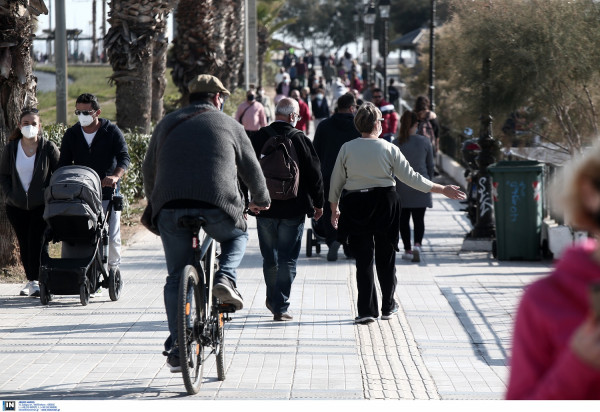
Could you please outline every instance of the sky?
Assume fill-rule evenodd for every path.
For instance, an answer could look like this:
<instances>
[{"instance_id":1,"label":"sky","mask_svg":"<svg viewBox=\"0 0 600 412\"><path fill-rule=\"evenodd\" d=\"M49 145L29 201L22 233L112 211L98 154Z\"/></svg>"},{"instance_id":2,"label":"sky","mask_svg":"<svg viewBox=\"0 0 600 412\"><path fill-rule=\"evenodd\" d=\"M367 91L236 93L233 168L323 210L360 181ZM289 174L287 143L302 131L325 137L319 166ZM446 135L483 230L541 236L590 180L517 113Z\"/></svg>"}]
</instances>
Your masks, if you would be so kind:
<instances>
[{"instance_id":1,"label":"sky","mask_svg":"<svg viewBox=\"0 0 600 412\"><path fill-rule=\"evenodd\" d=\"M66 29L78 29L82 30L81 37L92 37L92 0L65 0ZM40 15L38 18L38 30L35 36L44 36L43 30L49 28L50 15ZM101 39L102 5L102 0L97 0L96 3L96 21L97 38ZM55 16L56 8L55 6L56 0L45 0L46 5L51 15L52 28L55 29ZM84 52L88 59L91 48L91 41L79 41L80 51ZM46 47L45 42L41 41L34 41L34 49L37 51L46 52ZM110 26L107 21L105 30L109 31ZM170 30L171 24L171 15L168 24L168 30ZM106 10L108 14L109 6L107 0Z\"/></svg>"}]
</instances>

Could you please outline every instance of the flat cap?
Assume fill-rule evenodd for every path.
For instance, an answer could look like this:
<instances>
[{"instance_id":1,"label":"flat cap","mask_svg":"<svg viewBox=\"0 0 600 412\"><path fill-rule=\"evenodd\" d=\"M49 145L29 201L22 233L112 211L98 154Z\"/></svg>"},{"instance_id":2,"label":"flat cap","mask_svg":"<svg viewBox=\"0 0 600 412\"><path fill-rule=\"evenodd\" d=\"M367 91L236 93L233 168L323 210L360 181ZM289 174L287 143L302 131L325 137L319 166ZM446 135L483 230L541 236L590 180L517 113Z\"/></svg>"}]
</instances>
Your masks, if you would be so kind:
<instances>
[{"instance_id":1,"label":"flat cap","mask_svg":"<svg viewBox=\"0 0 600 412\"><path fill-rule=\"evenodd\" d=\"M217 77L207 74L202 74L197 76L188 83L188 87L189 93L220 93L229 96L230 92L224 87L222 83Z\"/></svg>"}]
</instances>

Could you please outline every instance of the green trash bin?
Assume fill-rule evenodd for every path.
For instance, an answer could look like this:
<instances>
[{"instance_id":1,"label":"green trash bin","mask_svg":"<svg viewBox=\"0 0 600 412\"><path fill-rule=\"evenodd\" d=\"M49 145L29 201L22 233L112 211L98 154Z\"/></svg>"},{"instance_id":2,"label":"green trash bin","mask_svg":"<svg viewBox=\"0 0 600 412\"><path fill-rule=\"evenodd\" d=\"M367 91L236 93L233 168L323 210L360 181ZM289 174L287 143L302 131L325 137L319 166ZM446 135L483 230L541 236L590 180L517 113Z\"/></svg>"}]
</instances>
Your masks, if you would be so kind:
<instances>
[{"instance_id":1,"label":"green trash bin","mask_svg":"<svg viewBox=\"0 0 600 412\"><path fill-rule=\"evenodd\" d=\"M540 252L541 232L543 216L543 164L535 161L502 161L487 167L492 177L492 192L496 229L496 238L492 246L494 256L499 260L540 260Z\"/></svg>"}]
</instances>

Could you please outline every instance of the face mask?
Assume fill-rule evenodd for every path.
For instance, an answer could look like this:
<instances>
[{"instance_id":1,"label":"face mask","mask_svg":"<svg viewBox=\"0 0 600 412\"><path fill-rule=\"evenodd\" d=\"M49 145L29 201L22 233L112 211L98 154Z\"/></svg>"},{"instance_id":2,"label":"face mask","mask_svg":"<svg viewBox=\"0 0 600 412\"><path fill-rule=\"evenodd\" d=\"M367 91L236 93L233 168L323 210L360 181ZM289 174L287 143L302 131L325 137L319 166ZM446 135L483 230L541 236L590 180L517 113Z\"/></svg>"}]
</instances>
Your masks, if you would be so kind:
<instances>
[{"instance_id":1,"label":"face mask","mask_svg":"<svg viewBox=\"0 0 600 412\"><path fill-rule=\"evenodd\" d=\"M85 115L82 114L78 115L78 117L79 121L81 125L81 126L86 127L92 124L94 119L92 115Z\"/></svg>"},{"instance_id":2,"label":"face mask","mask_svg":"<svg viewBox=\"0 0 600 412\"><path fill-rule=\"evenodd\" d=\"M22 135L26 138L31 139L35 138L38 134L38 130L39 131L37 127L32 125L22 126L21 131Z\"/></svg>"},{"instance_id":3,"label":"face mask","mask_svg":"<svg viewBox=\"0 0 600 412\"><path fill-rule=\"evenodd\" d=\"M316 98L320 100L321 99L323 99L323 94L320 94L320 93L316 95Z\"/></svg>"},{"instance_id":4,"label":"face mask","mask_svg":"<svg viewBox=\"0 0 600 412\"><path fill-rule=\"evenodd\" d=\"M249 100L250 102L255 100L255 96L253 95L248 95L247 98L248 102Z\"/></svg>"},{"instance_id":5,"label":"face mask","mask_svg":"<svg viewBox=\"0 0 600 412\"><path fill-rule=\"evenodd\" d=\"M297 119L295 120L290 123L292 127L296 127L297 123Z\"/></svg>"}]
</instances>

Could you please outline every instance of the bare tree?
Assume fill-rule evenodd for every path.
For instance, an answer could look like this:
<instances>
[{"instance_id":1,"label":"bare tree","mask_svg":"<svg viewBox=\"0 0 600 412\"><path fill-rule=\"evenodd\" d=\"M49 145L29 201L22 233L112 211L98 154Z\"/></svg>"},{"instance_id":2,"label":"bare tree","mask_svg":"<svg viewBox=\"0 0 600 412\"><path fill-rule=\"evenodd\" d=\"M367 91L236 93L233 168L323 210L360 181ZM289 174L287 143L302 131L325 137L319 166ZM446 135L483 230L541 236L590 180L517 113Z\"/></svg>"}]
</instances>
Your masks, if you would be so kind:
<instances>
[{"instance_id":1,"label":"bare tree","mask_svg":"<svg viewBox=\"0 0 600 412\"><path fill-rule=\"evenodd\" d=\"M187 103L189 99L187 85L192 78L199 74L211 74L219 77L226 87L235 89L243 60L243 35L245 2L241 0L208 0L200 2L195 0L180 0L175 15L177 26L177 34L174 40L173 52L170 58L173 79L182 94L182 103Z\"/></svg>"},{"instance_id":2,"label":"bare tree","mask_svg":"<svg viewBox=\"0 0 600 412\"><path fill-rule=\"evenodd\" d=\"M49 13L43 0L0 0L0 156L4 149L9 135L17 126L21 109L26 106L37 106L36 89L37 80L33 74L31 52L32 40L37 16ZM0 266L17 263L18 259L17 253L17 243L5 213L3 206L0 210ZM5 203L4 195L0 192L0 205Z\"/></svg>"}]
</instances>

